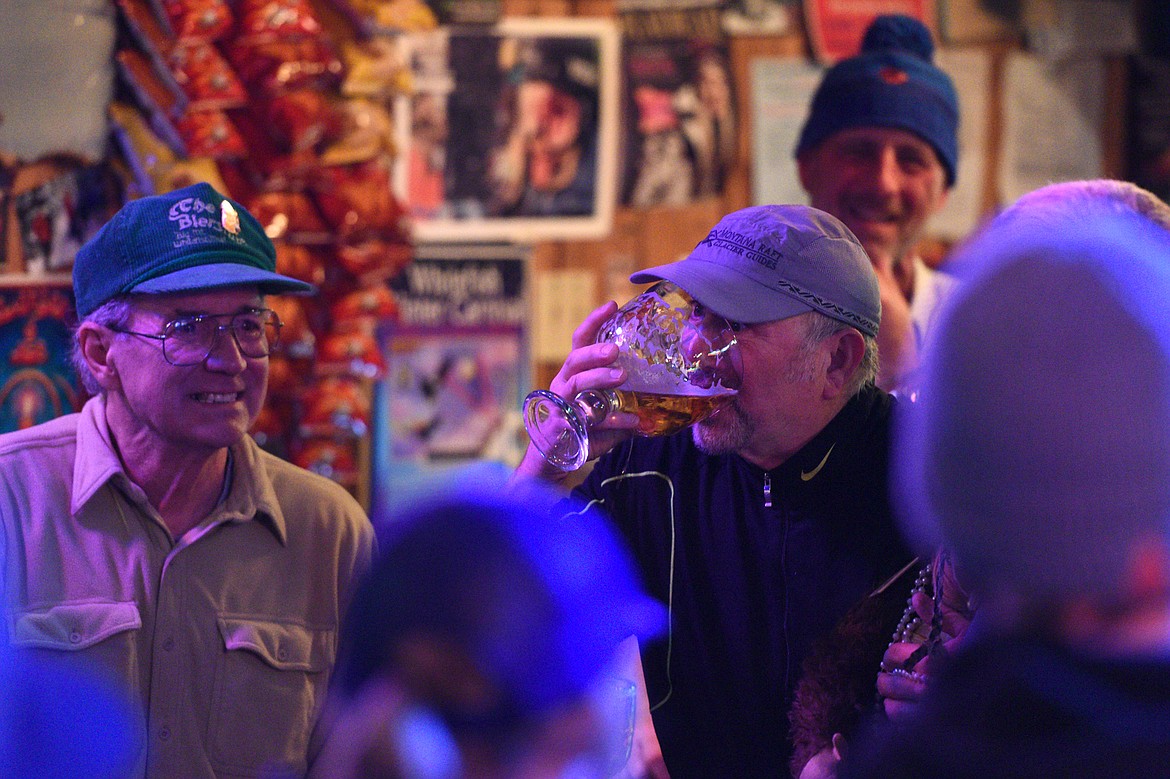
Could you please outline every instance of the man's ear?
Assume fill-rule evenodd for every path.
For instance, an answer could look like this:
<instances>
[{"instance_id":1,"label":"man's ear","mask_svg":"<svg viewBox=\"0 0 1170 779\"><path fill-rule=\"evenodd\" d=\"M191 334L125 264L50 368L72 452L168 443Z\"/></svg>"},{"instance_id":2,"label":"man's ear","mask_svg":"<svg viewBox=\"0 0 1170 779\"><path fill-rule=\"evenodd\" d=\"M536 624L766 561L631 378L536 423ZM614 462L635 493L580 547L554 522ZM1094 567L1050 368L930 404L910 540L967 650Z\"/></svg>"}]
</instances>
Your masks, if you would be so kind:
<instances>
[{"instance_id":1,"label":"man's ear","mask_svg":"<svg viewBox=\"0 0 1170 779\"><path fill-rule=\"evenodd\" d=\"M848 750L848 745L845 736L841 733L835 733L832 737L831 741L833 752L838 762L842 760L846 757Z\"/></svg>"},{"instance_id":2,"label":"man's ear","mask_svg":"<svg viewBox=\"0 0 1170 779\"><path fill-rule=\"evenodd\" d=\"M830 399L839 396L850 384L864 357L865 341L861 334L856 329L845 327L826 339L826 345L829 349L829 361L826 375L825 398Z\"/></svg>"},{"instance_id":3,"label":"man's ear","mask_svg":"<svg viewBox=\"0 0 1170 779\"><path fill-rule=\"evenodd\" d=\"M107 328L94 322L82 322L78 327L77 338L81 354L96 380L103 389L108 390L118 387L119 378L109 349L114 333Z\"/></svg>"}]
</instances>

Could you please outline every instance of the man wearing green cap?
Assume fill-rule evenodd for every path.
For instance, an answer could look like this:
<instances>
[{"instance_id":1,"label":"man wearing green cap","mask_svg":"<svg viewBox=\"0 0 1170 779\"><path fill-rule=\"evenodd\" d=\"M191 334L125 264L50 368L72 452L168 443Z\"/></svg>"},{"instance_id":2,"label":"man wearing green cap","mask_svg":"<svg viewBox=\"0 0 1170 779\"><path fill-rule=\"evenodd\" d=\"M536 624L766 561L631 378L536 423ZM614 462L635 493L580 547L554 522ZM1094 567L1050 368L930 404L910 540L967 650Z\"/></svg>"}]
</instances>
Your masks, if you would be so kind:
<instances>
[{"instance_id":1,"label":"man wearing green cap","mask_svg":"<svg viewBox=\"0 0 1170 779\"><path fill-rule=\"evenodd\" d=\"M0 438L0 574L7 620L1 641L68 666L97 666L130 691L140 707L136 777L254 775L263 770L304 773L321 745L316 716L334 663L336 632L357 576L368 567L373 551L373 529L358 503L340 486L263 452L247 434L265 398L269 354L279 340L281 320L263 304L265 294L311 292L312 286L275 273L275 249L253 216L205 183L127 203L78 253L73 271L78 318L74 360L92 398L80 412Z\"/></svg>"},{"instance_id":2,"label":"man wearing green cap","mask_svg":"<svg viewBox=\"0 0 1170 779\"><path fill-rule=\"evenodd\" d=\"M952 284L951 279L930 269L915 252L930 217L941 210L955 181L958 152L959 101L950 77L933 64L934 46L926 26L906 15L879 16L869 27L857 56L843 60L828 70L816 92L795 151L800 179L812 206L838 217L857 235L875 267L881 292L882 319L878 342L883 363L878 385L890 390L912 390L918 349L935 315L937 304Z\"/></svg>"}]
</instances>

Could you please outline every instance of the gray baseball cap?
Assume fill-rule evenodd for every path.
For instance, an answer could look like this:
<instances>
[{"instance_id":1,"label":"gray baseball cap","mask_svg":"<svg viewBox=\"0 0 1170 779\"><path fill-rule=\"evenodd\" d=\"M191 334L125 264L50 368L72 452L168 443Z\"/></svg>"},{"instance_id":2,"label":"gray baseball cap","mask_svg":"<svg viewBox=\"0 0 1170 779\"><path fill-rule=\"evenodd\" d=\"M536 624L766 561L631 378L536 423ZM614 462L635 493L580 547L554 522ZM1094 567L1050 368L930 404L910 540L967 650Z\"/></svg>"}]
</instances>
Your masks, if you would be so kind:
<instances>
[{"instance_id":1,"label":"gray baseball cap","mask_svg":"<svg viewBox=\"0 0 1170 779\"><path fill-rule=\"evenodd\" d=\"M824 211L801 205L764 205L738 210L722 218L687 257L675 262L638 271L629 277L634 284L666 279L678 285L704 305L728 319L746 323L775 321L815 310L873 337L878 333L881 311L877 279L865 249L844 223Z\"/></svg>"}]
</instances>

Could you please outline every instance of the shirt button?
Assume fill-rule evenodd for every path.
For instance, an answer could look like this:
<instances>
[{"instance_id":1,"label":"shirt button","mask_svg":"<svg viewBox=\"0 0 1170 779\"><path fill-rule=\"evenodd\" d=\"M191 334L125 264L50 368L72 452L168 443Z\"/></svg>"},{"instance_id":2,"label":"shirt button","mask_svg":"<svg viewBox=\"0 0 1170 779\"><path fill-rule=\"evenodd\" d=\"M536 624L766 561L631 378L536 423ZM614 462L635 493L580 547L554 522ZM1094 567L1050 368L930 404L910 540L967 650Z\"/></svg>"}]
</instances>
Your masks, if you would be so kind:
<instances>
[{"instance_id":1,"label":"shirt button","mask_svg":"<svg viewBox=\"0 0 1170 779\"><path fill-rule=\"evenodd\" d=\"M174 647L175 643L174 638L169 637L164 640L163 645L163 649L168 652L172 651Z\"/></svg>"},{"instance_id":2,"label":"shirt button","mask_svg":"<svg viewBox=\"0 0 1170 779\"><path fill-rule=\"evenodd\" d=\"M278 660L282 661L287 661L288 657L288 651L284 648L280 648L277 652L277 656Z\"/></svg>"},{"instance_id":3,"label":"shirt button","mask_svg":"<svg viewBox=\"0 0 1170 779\"><path fill-rule=\"evenodd\" d=\"M78 631L74 630L70 634L69 638L71 643L76 644L81 642L82 638L82 634Z\"/></svg>"},{"instance_id":4,"label":"shirt button","mask_svg":"<svg viewBox=\"0 0 1170 779\"><path fill-rule=\"evenodd\" d=\"M159 734L159 738L163 741L168 741L171 735L169 728L164 726L160 729Z\"/></svg>"}]
</instances>

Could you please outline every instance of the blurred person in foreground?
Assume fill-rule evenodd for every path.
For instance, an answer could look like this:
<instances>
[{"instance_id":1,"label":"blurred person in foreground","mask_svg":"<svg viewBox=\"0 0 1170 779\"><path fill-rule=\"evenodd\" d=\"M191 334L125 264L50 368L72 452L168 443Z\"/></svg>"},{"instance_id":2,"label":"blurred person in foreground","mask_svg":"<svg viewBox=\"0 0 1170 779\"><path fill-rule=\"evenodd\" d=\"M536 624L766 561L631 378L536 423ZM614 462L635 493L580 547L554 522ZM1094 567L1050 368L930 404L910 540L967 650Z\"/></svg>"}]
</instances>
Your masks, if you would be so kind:
<instances>
[{"instance_id":1,"label":"blurred person in foreground","mask_svg":"<svg viewBox=\"0 0 1170 779\"><path fill-rule=\"evenodd\" d=\"M874 271L860 243L838 219L811 207L774 205L746 208L724 216L685 259L632 274L636 284L665 278L682 288L696 300L696 314L712 313L731 321L742 359L742 382L733 402L686 431L656 439L632 436L638 420L631 414L615 414L590 433L590 449L601 456L575 495L600 505L616 522L631 545L650 593L667 604L671 614L667 639L640 645L646 689L664 764L672 777L779 776L789 759L786 715L802 658L812 642L831 629L848 608L912 560L895 528L887 500L887 450L892 398L872 384L877 372L876 338L881 311ZM599 328L617 307L611 302L592 312L573 334L572 349L550 389L567 398L586 388L617 388L625 380L613 343L593 343ZM557 481L565 477L531 446L516 472Z\"/></svg>"},{"instance_id":2,"label":"blurred person in foreground","mask_svg":"<svg viewBox=\"0 0 1170 779\"><path fill-rule=\"evenodd\" d=\"M809 779L834 776L859 726L870 712L895 720L912 715L940 664L961 645L979 600L958 581L953 561L947 550L940 550L919 570L907 602L905 577L863 599L807 657L790 716L793 725L794 751L791 775ZM1017 230L1060 231L1065 224L1079 222L1087 212L1141 215L1170 231L1170 207L1150 192L1124 180L1096 179L1064 182L1045 186L1021 197L1005 211L994 228L1000 231L1009 219ZM936 607L942 619L937 622L933 619ZM874 667L880 667L874 686Z\"/></svg>"},{"instance_id":3,"label":"blurred person in foreground","mask_svg":"<svg viewBox=\"0 0 1170 779\"><path fill-rule=\"evenodd\" d=\"M1056 185L1022 198L986 228L954 258L961 285L940 314L939 326L924 355L921 401L897 426L894 481L909 533L929 545L941 544L952 553L960 579L978 596L978 610L971 634L930 685L917 711L903 721L876 727L842 763L842 776L1166 776L1170 744L1170 394L1170 233L1111 197L1085 197L1085 185Z\"/></svg>"},{"instance_id":4,"label":"blurred person in foreground","mask_svg":"<svg viewBox=\"0 0 1170 779\"><path fill-rule=\"evenodd\" d=\"M601 513L581 506L567 513L563 495L537 482L506 489L506 471L475 465L443 480L430 496L409 502L385 522L384 551L358 593L347 618L330 715L333 735L312 775L348 779L489 777L601 779L615 775L628 755L634 716L634 684L615 675L613 661L619 643L631 634L650 639L664 627L665 609L641 591L630 556Z\"/></svg>"},{"instance_id":5,"label":"blurred person in foreground","mask_svg":"<svg viewBox=\"0 0 1170 779\"><path fill-rule=\"evenodd\" d=\"M78 665L65 670L38 657L12 651L9 647L0 645L0 773L6 779L122 779L131 774L140 746L135 740L133 725L136 711L126 692L119 689L98 669Z\"/></svg>"},{"instance_id":6,"label":"blurred person in foreground","mask_svg":"<svg viewBox=\"0 0 1170 779\"><path fill-rule=\"evenodd\" d=\"M882 302L882 328L877 337L883 361L877 385L889 390L912 390L918 351L930 328L939 303L953 284L953 279L930 268L916 251L929 219L944 207L957 174L959 103L951 78L933 63L934 47L930 32L920 21L905 15L881 15L869 25L857 56L842 60L827 71L815 94L795 151L801 183L813 206L840 218L862 242L876 270Z\"/></svg>"},{"instance_id":7,"label":"blurred person in foreground","mask_svg":"<svg viewBox=\"0 0 1170 779\"><path fill-rule=\"evenodd\" d=\"M0 439L0 582L8 628L0 640L67 674L84 665L108 673L141 709L133 727L140 749L130 777L202 777L255 774L269 767L303 774L320 745L317 718L333 664L337 631L356 576L368 566L374 543L372 526L357 503L341 486L263 452L247 433L265 399L269 354L279 341L280 319L264 305L265 293L307 293L311 286L275 273L275 248L251 214L204 183L175 191L129 202L77 254L72 277L79 322L75 335L75 362L92 397L80 411Z\"/></svg>"}]
</instances>

